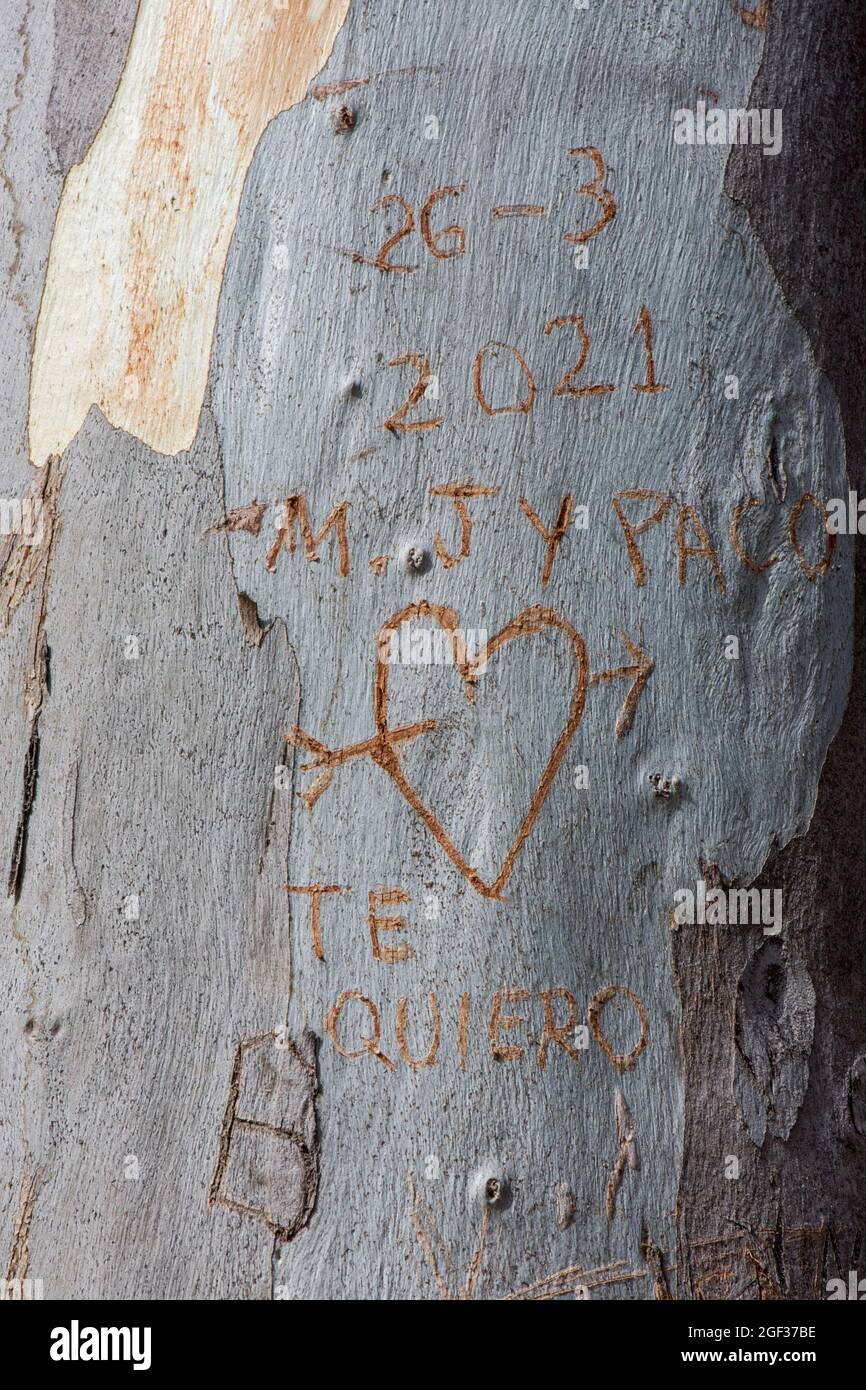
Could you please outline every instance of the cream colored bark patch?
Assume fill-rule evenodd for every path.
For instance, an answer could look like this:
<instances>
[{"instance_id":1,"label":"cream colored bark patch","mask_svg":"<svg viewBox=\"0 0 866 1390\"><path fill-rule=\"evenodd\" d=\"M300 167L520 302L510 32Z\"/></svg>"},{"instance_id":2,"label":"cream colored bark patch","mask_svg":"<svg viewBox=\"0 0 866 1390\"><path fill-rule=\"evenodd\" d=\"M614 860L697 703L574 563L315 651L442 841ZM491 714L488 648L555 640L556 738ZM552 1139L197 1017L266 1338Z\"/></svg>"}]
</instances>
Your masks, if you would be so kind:
<instances>
[{"instance_id":1,"label":"cream colored bark patch","mask_svg":"<svg viewBox=\"0 0 866 1390\"><path fill-rule=\"evenodd\" d=\"M128 58L115 100L84 161L68 173L59 207L37 327L31 377L29 435L31 461L38 466L67 447L95 402L109 420L161 453L176 453L192 445L203 399L222 278L245 177L261 134L272 117L302 100L310 82L326 62L352 0L141 0Z\"/></svg>"}]
</instances>

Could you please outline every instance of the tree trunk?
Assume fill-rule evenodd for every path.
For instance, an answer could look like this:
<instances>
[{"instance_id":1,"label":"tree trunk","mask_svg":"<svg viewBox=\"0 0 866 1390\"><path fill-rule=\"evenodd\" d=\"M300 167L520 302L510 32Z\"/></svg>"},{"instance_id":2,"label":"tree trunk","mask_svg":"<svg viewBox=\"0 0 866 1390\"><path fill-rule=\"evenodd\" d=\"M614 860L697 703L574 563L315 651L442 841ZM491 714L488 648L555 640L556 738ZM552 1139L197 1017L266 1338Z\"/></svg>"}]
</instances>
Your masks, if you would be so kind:
<instances>
[{"instance_id":1,"label":"tree trunk","mask_svg":"<svg viewBox=\"0 0 866 1390\"><path fill-rule=\"evenodd\" d=\"M832 533L833 502L861 484L864 331L851 280L862 273L862 66L866 21L842 0L482 1L289 0L204 7L189 0L3 0L3 527L0 579L6 904L3 932L0 1205L9 1297L29 1278L51 1298L823 1298L857 1266L866 1214L866 1049L861 978L866 902L859 869L866 749L856 713L865 675L853 538ZM713 139L713 112L756 111L747 144Z\"/></svg>"}]
</instances>

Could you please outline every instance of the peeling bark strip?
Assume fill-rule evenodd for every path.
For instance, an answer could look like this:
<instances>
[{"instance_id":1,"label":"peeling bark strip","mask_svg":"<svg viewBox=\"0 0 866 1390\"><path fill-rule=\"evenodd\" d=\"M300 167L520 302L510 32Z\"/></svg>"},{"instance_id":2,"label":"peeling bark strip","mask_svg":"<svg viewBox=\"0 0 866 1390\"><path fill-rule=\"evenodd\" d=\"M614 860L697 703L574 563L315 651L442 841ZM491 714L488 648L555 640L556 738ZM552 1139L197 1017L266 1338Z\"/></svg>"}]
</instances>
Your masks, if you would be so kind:
<instances>
[{"instance_id":1,"label":"peeling bark strip","mask_svg":"<svg viewBox=\"0 0 866 1390\"><path fill-rule=\"evenodd\" d=\"M165 454L191 447L204 395L219 294L245 176L263 130L275 115L297 104L329 56L352 0L229 0L218 8L190 0L142 0L124 72L113 104L84 161L69 172L58 213L37 329L31 380L29 428L30 459L40 467L52 453L62 454L95 403L110 421Z\"/></svg>"},{"instance_id":2,"label":"peeling bark strip","mask_svg":"<svg viewBox=\"0 0 866 1390\"><path fill-rule=\"evenodd\" d=\"M17 902L19 896L25 861L28 826L35 795L38 775L39 747L38 718L30 725L30 736L24 764L21 803L14 839L7 882L7 895Z\"/></svg>"},{"instance_id":3,"label":"peeling bark strip","mask_svg":"<svg viewBox=\"0 0 866 1390\"><path fill-rule=\"evenodd\" d=\"M59 498L62 479L58 463L52 460L41 474L34 477L24 499L28 513L35 521L33 534L10 534L0 546L0 637L6 634L20 605L38 585L44 585L56 531L59 526ZM36 644L31 640L31 649Z\"/></svg>"},{"instance_id":4,"label":"peeling bark strip","mask_svg":"<svg viewBox=\"0 0 866 1390\"><path fill-rule=\"evenodd\" d=\"M42 473L33 480L26 497L32 517L38 517L38 524L32 535L11 535L0 552L0 635L7 633L17 609L30 594L34 594L33 609L25 654L23 678L23 702L28 721L28 742L24 758L21 801L12 846L7 882L7 895L17 903L24 871L28 826L36 792L39 760L39 718L49 682L49 656L45 628L53 551L60 528L59 501L62 478L57 460L52 459Z\"/></svg>"},{"instance_id":5,"label":"peeling bark strip","mask_svg":"<svg viewBox=\"0 0 866 1390\"><path fill-rule=\"evenodd\" d=\"M22 1281L28 1277L30 1264L29 1237L39 1186L44 1170L41 1168L32 1173L24 1175L21 1186L13 1226L13 1237L9 1262L5 1278L6 1284L16 1281Z\"/></svg>"}]
</instances>

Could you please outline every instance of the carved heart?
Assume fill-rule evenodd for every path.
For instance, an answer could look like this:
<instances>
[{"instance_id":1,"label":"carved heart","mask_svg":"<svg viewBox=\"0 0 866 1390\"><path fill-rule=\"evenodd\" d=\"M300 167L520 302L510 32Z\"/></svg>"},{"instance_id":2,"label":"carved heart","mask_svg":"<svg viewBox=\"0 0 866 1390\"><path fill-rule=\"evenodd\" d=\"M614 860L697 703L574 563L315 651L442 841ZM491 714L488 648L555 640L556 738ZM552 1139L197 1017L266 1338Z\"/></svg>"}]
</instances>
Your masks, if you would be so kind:
<instances>
[{"instance_id":1,"label":"carved heart","mask_svg":"<svg viewBox=\"0 0 866 1390\"><path fill-rule=\"evenodd\" d=\"M589 680L588 661L583 639L571 624L551 610L538 606L525 609L500 630L487 644L486 657L488 661L500 650L516 638L531 637L550 627L563 632L569 637L576 665L574 687L567 721L545 766L518 831L507 852L495 880L489 884L467 863L449 837L440 820L425 804L406 778L389 722L389 665L387 657L392 633L397 632L402 623L417 618L433 619L450 635L455 665L465 686L468 700L473 701L479 665L485 654L470 661L462 644L457 614L454 610L422 600L405 608L385 623L378 636L374 696L374 708L377 736L370 751L372 758L391 778L413 810L420 816L451 861L477 892L488 899L501 899L503 889L513 871L516 860L543 806L560 765L582 717Z\"/></svg>"}]
</instances>

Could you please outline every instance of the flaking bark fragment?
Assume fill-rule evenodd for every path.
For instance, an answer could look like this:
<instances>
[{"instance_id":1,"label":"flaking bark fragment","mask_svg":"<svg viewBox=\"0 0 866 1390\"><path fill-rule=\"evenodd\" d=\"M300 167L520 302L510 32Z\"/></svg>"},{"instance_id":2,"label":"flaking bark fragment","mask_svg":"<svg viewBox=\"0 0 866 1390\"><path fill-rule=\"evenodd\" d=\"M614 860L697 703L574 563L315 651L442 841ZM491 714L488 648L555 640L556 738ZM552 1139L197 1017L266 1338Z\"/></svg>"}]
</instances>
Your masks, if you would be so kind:
<instances>
[{"instance_id":1,"label":"flaking bark fragment","mask_svg":"<svg viewBox=\"0 0 866 1390\"><path fill-rule=\"evenodd\" d=\"M245 592L238 592L238 605L241 622L246 639L252 646L260 647L267 630L261 626L256 603Z\"/></svg>"},{"instance_id":2,"label":"flaking bark fragment","mask_svg":"<svg viewBox=\"0 0 866 1390\"><path fill-rule=\"evenodd\" d=\"M25 864L27 837L30 816L35 797L38 777L39 751L38 719L30 725L30 737L24 764L21 805L15 833L7 883L7 895L17 903L19 897Z\"/></svg>"},{"instance_id":3,"label":"flaking bark fragment","mask_svg":"<svg viewBox=\"0 0 866 1390\"><path fill-rule=\"evenodd\" d=\"M199 539L215 534L247 533L257 537L260 533L263 519L268 505L253 499L252 503L229 510L220 521L214 523L203 531Z\"/></svg>"}]
</instances>

